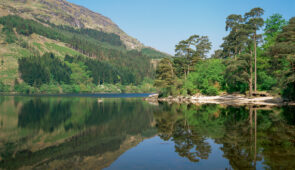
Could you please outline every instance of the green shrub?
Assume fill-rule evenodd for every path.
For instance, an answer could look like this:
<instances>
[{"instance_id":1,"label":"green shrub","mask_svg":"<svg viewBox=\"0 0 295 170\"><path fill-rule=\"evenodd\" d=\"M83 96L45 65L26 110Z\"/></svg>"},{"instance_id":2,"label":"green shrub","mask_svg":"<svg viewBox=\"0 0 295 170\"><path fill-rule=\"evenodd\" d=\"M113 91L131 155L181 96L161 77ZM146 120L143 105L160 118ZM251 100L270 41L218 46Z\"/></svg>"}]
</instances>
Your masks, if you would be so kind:
<instances>
[{"instance_id":1,"label":"green shrub","mask_svg":"<svg viewBox=\"0 0 295 170\"><path fill-rule=\"evenodd\" d=\"M29 86L28 84L24 83L19 83L21 84L16 84L14 87L15 92L21 93L24 94L31 94L38 93L39 91L37 88Z\"/></svg>"},{"instance_id":2,"label":"green shrub","mask_svg":"<svg viewBox=\"0 0 295 170\"><path fill-rule=\"evenodd\" d=\"M219 94L218 89L214 88L216 87L210 86L206 89L207 90L202 91L202 93L210 96L214 96Z\"/></svg>"},{"instance_id":3,"label":"green shrub","mask_svg":"<svg viewBox=\"0 0 295 170\"><path fill-rule=\"evenodd\" d=\"M12 27L6 26L5 25L2 29L2 31L5 35L5 42L9 44L14 43L17 41L17 38L14 32Z\"/></svg>"},{"instance_id":4,"label":"green shrub","mask_svg":"<svg viewBox=\"0 0 295 170\"><path fill-rule=\"evenodd\" d=\"M63 94L64 93L73 93L74 91L74 86L73 85L63 84L61 86Z\"/></svg>"},{"instance_id":5,"label":"green shrub","mask_svg":"<svg viewBox=\"0 0 295 170\"><path fill-rule=\"evenodd\" d=\"M0 92L9 92L10 91L10 87L9 86L4 84L4 83L0 81Z\"/></svg>"},{"instance_id":6,"label":"green shrub","mask_svg":"<svg viewBox=\"0 0 295 170\"><path fill-rule=\"evenodd\" d=\"M195 72L190 73L187 79L184 84L183 88L186 89L188 94L192 95L198 92L199 90L202 94L207 95L217 95L219 90L221 90L221 86L224 82L224 76L223 74L225 70L225 67L220 59L208 59L198 63L195 67Z\"/></svg>"},{"instance_id":7,"label":"green shrub","mask_svg":"<svg viewBox=\"0 0 295 170\"><path fill-rule=\"evenodd\" d=\"M60 93L60 89L57 85L53 84L44 84L40 87L40 91L41 93L54 94L58 94Z\"/></svg>"},{"instance_id":8,"label":"green shrub","mask_svg":"<svg viewBox=\"0 0 295 170\"><path fill-rule=\"evenodd\" d=\"M259 72L258 73L258 78L259 90L271 90L274 85L276 85L277 81L276 81L275 77L271 76L266 74L266 72L261 72L263 71Z\"/></svg>"},{"instance_id":9,"label":"green shrub","mask_svg":"<svg viewBox=\"0 0 295 170\"><path fill-rule=\"evenodd\" d=\"M80 86L76 84L74 85L73 86L73 92L76 93L80 93Z\"/></svg>"}]
</instances>

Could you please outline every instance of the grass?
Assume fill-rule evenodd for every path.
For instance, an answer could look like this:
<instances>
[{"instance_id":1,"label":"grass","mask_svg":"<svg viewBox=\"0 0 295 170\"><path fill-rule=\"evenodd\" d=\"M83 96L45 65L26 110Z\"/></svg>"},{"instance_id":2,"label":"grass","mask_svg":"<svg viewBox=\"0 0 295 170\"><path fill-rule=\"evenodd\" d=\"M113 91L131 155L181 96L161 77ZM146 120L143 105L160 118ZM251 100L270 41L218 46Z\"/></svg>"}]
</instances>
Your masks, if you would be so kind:
<instances>
[{"instance_id":1,"label":"grass","mask_svg":"<svg viewBox=\"0 0 295 170\"><path fill-rule=\"evenodd\" d=\"M45 50L43 49L41 44L36 42L31 43L35 46L42 52Z\"/></svg>"},{"instance_id":2,"label":"grass","mask_svg":"<svg viewBox=\"0 0 295 170\"><path fill-rule=\"evenodd\" d=\"M46 48L50 50L51 51L55 51L59 53L61 54L59 55L65 56L67 54L73 56L82 55L82 54L68 47L65 47L57 45L53 43L49 43L45 42L45 44Z\"/></svg>"},{"instance_id":3,"label":"grass","mask_svg":"<svg viewBox=\"0 0 295 170\"><path fill-rule=\"evenodd\" d=\"M11 85L14 83L15 78L19 77L18 76L18 67L17 60L14 54L11 54L7 53L0 56L2 56L0 60L2 61L3 59L3 64L4 65L0 64L0 79L4 84Z\"/></svg>"},{"instance_id":4,"label":"grass","mask_svg":"<svg viewBox=\"0 0 295 170\"><path fill-rule=\"evenodd\" d=\"M28 50L23 48L19 48L18 50L17 48L17 53L18 55L13 56L16 58L28 57L32 55L32 53Z\"/></svg>"}]
</instances>

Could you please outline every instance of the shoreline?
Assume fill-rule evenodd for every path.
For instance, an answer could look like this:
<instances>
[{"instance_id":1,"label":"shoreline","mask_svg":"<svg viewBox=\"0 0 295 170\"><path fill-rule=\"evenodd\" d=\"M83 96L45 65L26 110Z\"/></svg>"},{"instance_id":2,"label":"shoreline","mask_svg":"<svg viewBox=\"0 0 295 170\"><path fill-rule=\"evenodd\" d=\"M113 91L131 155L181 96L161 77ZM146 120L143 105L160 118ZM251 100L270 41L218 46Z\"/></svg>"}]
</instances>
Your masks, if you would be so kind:
<instances>
[{"instance_id":1,"label":"shoreline","mask_svg":"<svg viewBox=\"0 0 295 170\"><path fill-rule=\"evenodd\" d=\"M160 102L166 102L170 104L175 103L182 104L180 103L195 104L214 104L231 105L235 105L239 106L244 105L254 105L275 106L287 106L285 105L295 106L295 102L287 102L282 99L283 98L270 96L264 97L255 97L249 98L244 95L230 95L210 96L177 96L173 97L171 96L163 98L158 98L158 94L153 94L146 98L147 101Z\"/></svg>"},{"instance_id":2,"label":"shoreline","mask_svg":"<svg viewBox=\"0 0 295 170\"><path fill-rule=\"evenodd\" d=\"M17 96L24 97L88 97L107 98L145 98L149 96L155 94L153 93L69 93L51 94L26 94L8 93L0 93L0 96L14 96L19 97Z\"/></svg>"}]
</instances>

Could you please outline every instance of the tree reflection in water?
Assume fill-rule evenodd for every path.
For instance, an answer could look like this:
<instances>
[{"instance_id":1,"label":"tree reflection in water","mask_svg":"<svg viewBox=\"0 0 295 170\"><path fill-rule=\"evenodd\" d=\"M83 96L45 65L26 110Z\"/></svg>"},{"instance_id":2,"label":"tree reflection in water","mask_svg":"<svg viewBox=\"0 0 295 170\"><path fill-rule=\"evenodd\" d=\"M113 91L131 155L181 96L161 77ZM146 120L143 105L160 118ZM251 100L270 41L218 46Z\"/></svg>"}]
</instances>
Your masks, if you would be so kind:
<instances>
[{"instance_id":1,"label":"tree reflection in water","mask_svg":"<svg viewBox=\"0 0 295 170\"><path fill-rule=\"evenodd\" d=\"M223 157L227 158L230 164L233 169L257 169L258 161L261 167L275 169L295 169L295 164L294 160L295 156L295 125L294 127L295 118L294 114L295 112L294 107L272 108L253 106L235 107L231 106L209 105L203 105L199 106L191 105L181 105L175 104L170 106L163 104L163 112L154 114L157 124L159 136L164 140L170 140L174 142L175 146L175 152L191 161L196 162L209 157L211 152L211 145L205 140L209 138L213 139L215 143L220 144L223 152Z\"/></svg>"},{"instance_id":2,"label":"tree reflection in water","mask_svg":"<svg viewBox=\"0 0 295 170\"><path fill-rule=\"evenodd\" d=\"M150 105L140 99L105 99L102 103L93 98L57 98L45 97L41 98L19 97L0 97L0 169L17 169L25 167L45 169L56 168L72 169L78 167L85 169L103 168L108 166L127 150L138 145L143 140L158 135L162 139L173 145L172 149L177 153L175 159L179 159L179 156L183 157L184 162L212 167L211 165L199 163L204 160L214 158L223 161L223 165L229 163L229 168L236 169L254 169L258 168L275 169L295 169L295 107L270 108L259 106L241 106L237 107L216 105L196 105L162 104L158 106ZM140 152L134 160L130 160L130 164L143 155L142 162L146 161L148 154ZM156 147L168 148L161 145L149 143L148 147L158 148ZM152 169L153 165L147 163L147 168ZM217 150L223 156L213 154ZM152 156L151 161L157 161ZM161 157L166 161L170 159ZM151 148L143 148L147 151ZM172 152L166 150L168 154Z\"/></svg>"}]
</instances>

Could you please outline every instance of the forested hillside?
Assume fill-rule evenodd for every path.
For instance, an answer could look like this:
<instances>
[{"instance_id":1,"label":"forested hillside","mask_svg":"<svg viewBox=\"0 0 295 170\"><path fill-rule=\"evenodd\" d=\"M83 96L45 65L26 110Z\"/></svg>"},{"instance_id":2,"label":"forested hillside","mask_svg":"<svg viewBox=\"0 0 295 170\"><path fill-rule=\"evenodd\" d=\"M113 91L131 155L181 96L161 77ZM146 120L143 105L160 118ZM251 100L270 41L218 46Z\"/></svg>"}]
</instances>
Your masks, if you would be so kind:
<instances>
[{"instance_id":1,"label":"forested hillside","mask_svg":"<svg viewBox=\"0 0 295 170\"><path fill-rule=\"evenodd\" d=\"M288 99L295 99L295 27L295 17L291 18L288 23L280 14L274 14L265 20L263 18L264 10L260 8L254 8L243 15L239 14L234 14L230 15L226 18L225 29L229 32L227 36L223 38L224 41L220 49L216 51L210 58L207 53L211 48L211 43L207 36L194 35L185 40L179 42L176 46L175 50L176 54L173 59L162 59L158 66L156 76L155 85L162 89L162 95L166 96L171 95L193 95L197 94L210 95L217 95L223 93L241 93L251 97L263 92L267 92L276 95L280 95Z\"/></svg>"},{"instance_id":2,"label":"forested hillside","mask_svg":"<svg viewBox=\"0 0 295 170\"><path fill-rule=\"evenodd\" d=\"M64 25L79 29L80 28L87 28L105 32L108 33L113 33L120 36L120 38L126 46L130 49L140 49L144 46L139 41L123 32L119 27L108 18L98 13L91 11L84 7L70 3L65 0L0 0L0 16L15 15L21 16L23 18L36 20L34 19L44 20L57 25Z\"/></svg>"},{"instance_id":3,"label":"forested hillside","mask_svg":"<svg viewBox=\"0 0 295 170\"><path fill-rule=\"evenodd\" d=\"M8 15L0 17L0 44L1 48L0 53L1 60L0 79L0 92L42 93L99 92L122 92L153 91L152 82L155 73L154 64L151 60L170 56L148 47L140 49L132 49L128 48L120 35L85 27L76 27L68 25L57 25L39 17L32 19L26 19L18 15Z\"/></svg>"}]
</instances>

